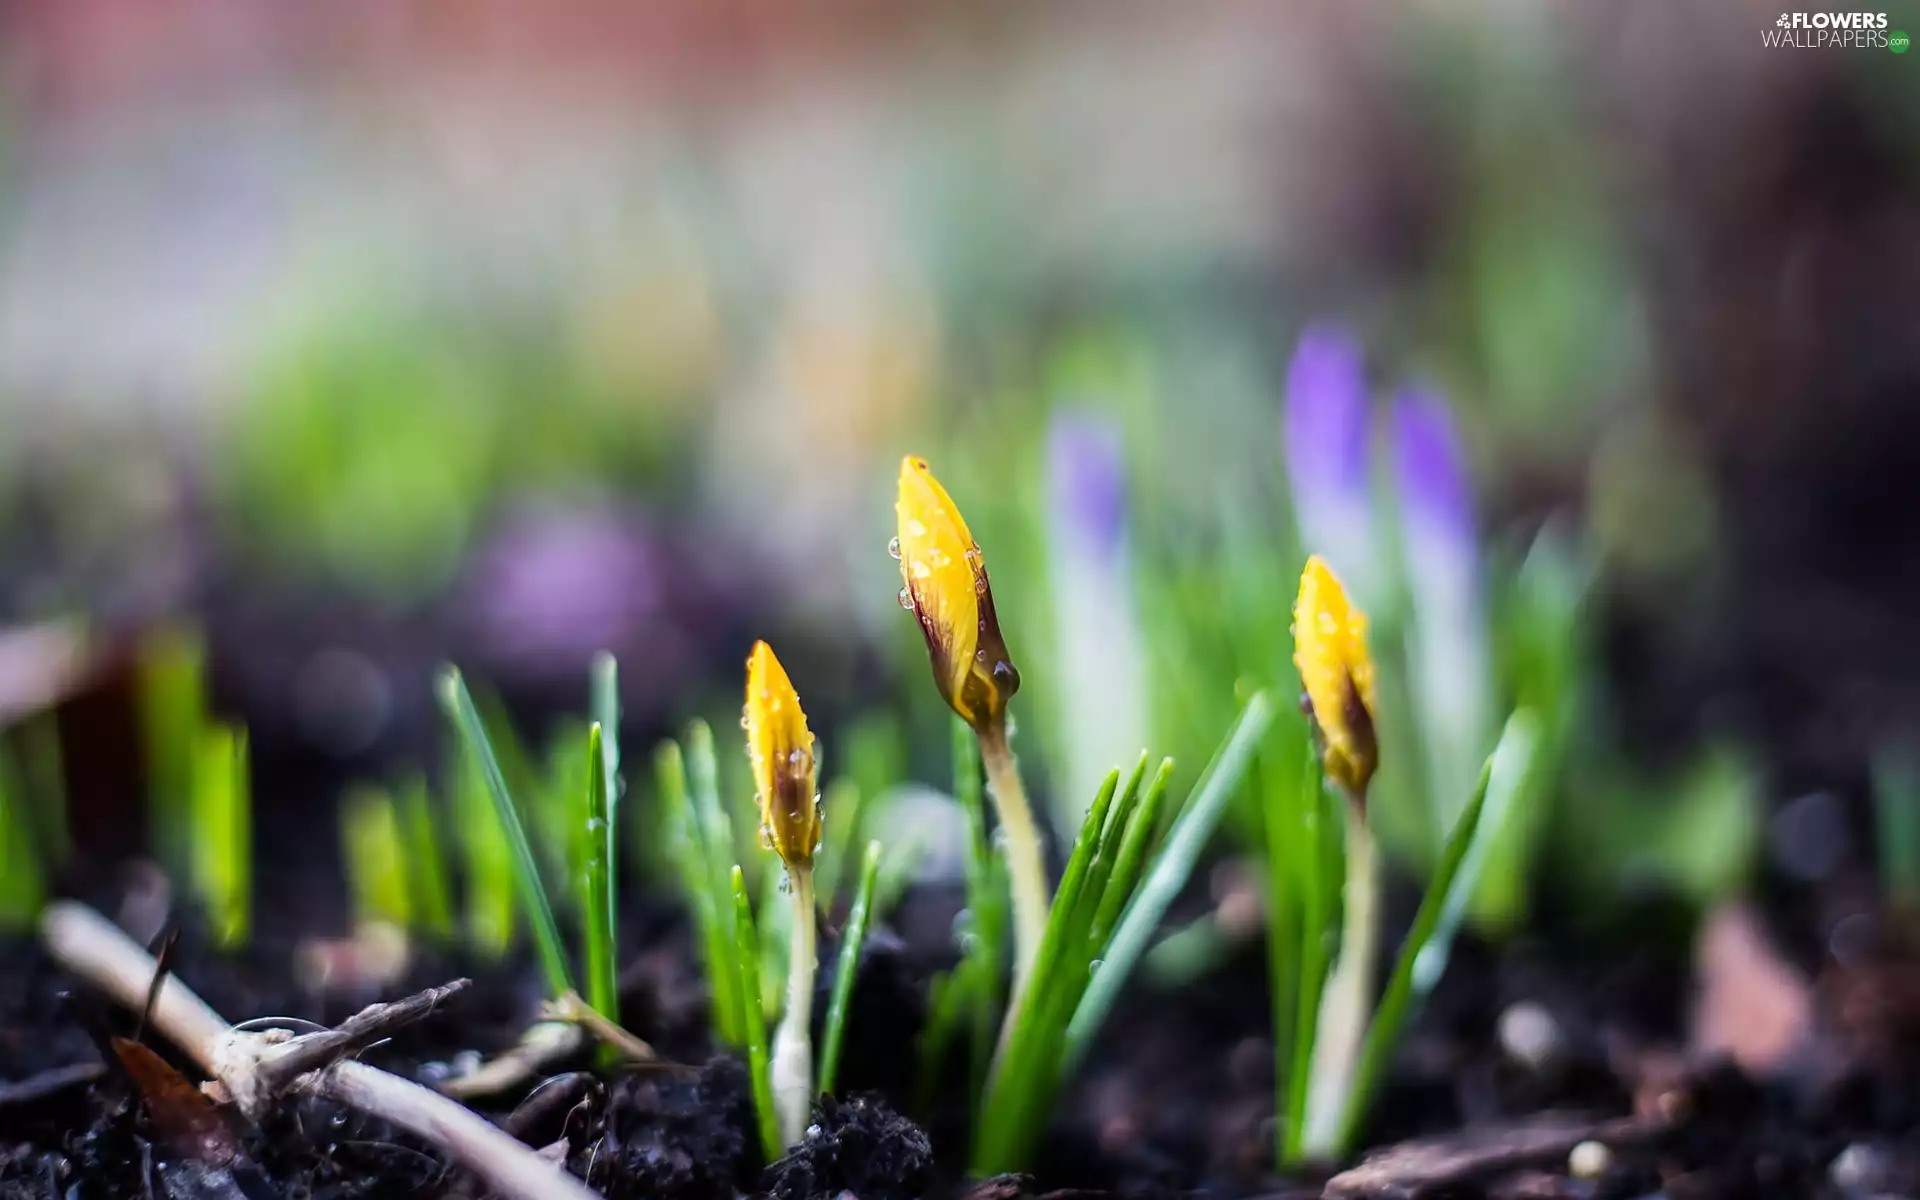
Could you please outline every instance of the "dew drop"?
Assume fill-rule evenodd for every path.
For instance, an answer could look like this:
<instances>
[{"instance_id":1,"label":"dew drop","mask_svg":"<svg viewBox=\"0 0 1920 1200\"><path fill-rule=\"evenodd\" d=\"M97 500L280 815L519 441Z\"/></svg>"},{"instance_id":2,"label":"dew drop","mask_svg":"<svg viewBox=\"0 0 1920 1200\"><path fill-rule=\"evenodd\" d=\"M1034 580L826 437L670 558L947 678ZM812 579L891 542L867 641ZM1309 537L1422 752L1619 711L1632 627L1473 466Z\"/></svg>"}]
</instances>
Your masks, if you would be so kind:
<instances>
[{"instance_id":1,"label":"dew drop","mask_svg":"<svg viewBox=\"0 0 1920 1200\"><path fill-rule=\"evenodd\" d=\"M759 832L759 840L763 849L771 849L773 845L773 831L770 824L762 823Z\"/></svg>"},{"instance_id":2,"label":"dew drop","mask_svg":"<svg viewBox=\"0 0 1920 1200\"><path fill-rule=\"evenodd\" d=\"M751 716L748 710L743 709L742 714L739 721L740 727L744 730L750 729L752 724Z\"/></svg>"},{"instance_id":3,"label":"dew drop","mask_svg":"<svg viewBox=\"0 0 1920 1200\"><path fill-rule=\"evenodd\" d=\"M790 751L787 757L789 765L798 768L806 764L809 752L797 748Z\"/></svg>"},{"instance_id":4,"label":"dew drop","mask_svg":"<svg viewBox=\"0 0 1920 1200\"><path fill-rule=\"evenodd\" d=\"M1103 959L1094 959L1089 964L1089 975L1097 974L1100 969L1103 965Z\"/></svg>"},{"instance_id":5,"label":"dew drop","mask_svg":"<svg viewBox=\"0 0 1920 1200\"><path fill-rule=\"evenodd\" d=\"M891 539L887 546L888 555L895 560L901 559L901 544L900 539L896 536Z\"/></svg>"},{"instance_id":6,"label":"dew drop","mask_svg":"<svg viewBox=\"0 0 1920 1200\"><path fill-rule=\"evenodd\" d=\"M975 661L985 662L987 658L987 653L984 647L976 650Z\"/></svg>"},{"instance_id":7,"label":"dew drop","mask_svg":"<svg viewBox=\"0 0 1920 1200\"><path fill-rule=\"evenodd\" d=\"M912 610L914 606L910 590L904 587L899 590L896 598L901 608L908 610Z\"/></svg>"},{"instance_id":8,"label":"dew drop","mask_svg":"<svg viewBox=\"0 0 1920 1200\"><path fill-rule=\"evenodd\" d=\"M1017 690L1020 684L1020 678L1017 670L1009 661L1002 659L994 663L992 670L992 675L996 683L1009 692Z\"/></svg>"},{"instance_id":9,"label":"dew drop","mask_svg":"<svg viewBox=\"0 0 1920 1200\"><path fill-rule=\"evenodd\" d=\"M964 556L966 560L971 566L977 568L983 563L983 554L978 546L971 546L965 552Z\"/></svg>"},{"instance_id":10,"label":"dew drop","mask_svg":"<svg viewBox=\"0 0 1920 1200\"><path fill-rule=\"evenodd\" d=\"M920 520L910 519L904 524L903 529L906 536L913 538L920 538L926 536L928 529Z\"/></svg>"},{"instance_id":11,"label":"dew drop","mask_svg":"<svg viewBox=\"0 0 1920 1200\"><path fill-rule=\"evenodd\" d=\"M925 580L931 576L931 569L926 561L914 560L910 568L913 578L919 580Z\"/></svg>"},{"instance_id":12,"label":"dew drop","mask_svg":"<svg viewBox=\"0 0 1920 1200\"><path fill-rule=\"evenodd\" d=\"M1325 636L1334 636L1338 631L1339 625L1332 613L1323 612L1318 615L1317 624L1320 633Z\"/></svg>"},{"instance_id":13,"label":"dew drop","mask_svg":"<svg viewBox=\"0 0 1920 1200\"><path fill-rule=\"evenodd\" d=\"M944 568L950 565L951 559L947 552L935 547L928 550L927 561L935 568Z\"/></svg>"},{"instance_id":14,"label":"dew drop","mask_svg":"<svg viewBox=\"0 0 1920 1200\"><path fill-rule=\"evenodd\" d=\"M977 574L974 579L974 590L977 596L986 596L988 589L988 583L984 574Z\"/></svg>"}]
</instances>

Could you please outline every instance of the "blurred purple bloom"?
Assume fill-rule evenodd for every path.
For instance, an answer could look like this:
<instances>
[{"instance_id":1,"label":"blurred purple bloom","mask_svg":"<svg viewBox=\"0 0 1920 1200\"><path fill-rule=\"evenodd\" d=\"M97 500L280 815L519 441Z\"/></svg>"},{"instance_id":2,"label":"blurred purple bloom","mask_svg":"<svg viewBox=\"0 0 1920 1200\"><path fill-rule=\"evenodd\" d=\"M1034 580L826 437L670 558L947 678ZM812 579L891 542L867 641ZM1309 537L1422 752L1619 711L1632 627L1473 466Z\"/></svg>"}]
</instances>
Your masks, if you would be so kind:
<instances>
[{"instance_id":1,"label":"blurred purple bloom","mask_svg":"<svg viewBox=\"0 0 1920 1200\"><path fill-rule=\"evenodd\" d=\"M1480 587L1480 559L1466 459L1449 407L1436 391L1411 385L1400 390L1392 405L1391 428L1405 567L1412 606L1409 639L1412 697L1427 759L1431 793L1443 829L1451 827L1494 734L1490 653Z\"/></svg>"},{"instance_id":2,"label":"blurred purple bloom","mask_svg":"<svg viewBox=\"0 0 1920 1200\"><path fill-rule=\"evenodd\" d=\"M1120 551L1125 529L1125 476L1122 440L1117 426L1086 414L1063 413L1054 417L1049 434L1047 468L1048 503L1056 529L1109 556Z\"/></svg>"},{"instance_id":3,"label":"blurred purple bloom","mask_svg":"<svg viewBox=\"0 0 1920 1200\"><path fill-rule=\"evenodd\" d=\"M1369 482L1370 413L1364 365L1358 342L1341 326L1319 322L1304 330L1289 369L1286 384L1284 426L1286 462L1304 548L1326 556L1364 607L1377 598Z\"/></svg>"},{"instance_id":4,"label":"blurred purple bloom","mask_svg":"<svg viewBox=\"0 0 1920 1200\"><path fill-rule=\"evenodd\" d=\"M1463 450L1449 408L1433 390L1416 386L1404 388L1395 399L1392 416L1396 474L1407 537L1417 543L1434 543L1434 550L1449 557L1472 559L1476 548L1471 493Z\"/></svg>"},{"instance_id":5,"label":"blurred purple bloom","mask_svg":"<svg viewBox=\"0 0 1920 1200\"><path fill-rule=\"evenodd\" d=\"M1120 427L1098 413L1060 411L1050 423L1046 464L1047 518L1057 676L1064 685L1057 691L1065 786L1054 789L1053 823L1065 836L1078 827L1086 801L1114 762L1126 762L1148 739L1146 655L1136 607L1135 587L1127 537L1126 464Z\"/></svg>"}]
</instances>

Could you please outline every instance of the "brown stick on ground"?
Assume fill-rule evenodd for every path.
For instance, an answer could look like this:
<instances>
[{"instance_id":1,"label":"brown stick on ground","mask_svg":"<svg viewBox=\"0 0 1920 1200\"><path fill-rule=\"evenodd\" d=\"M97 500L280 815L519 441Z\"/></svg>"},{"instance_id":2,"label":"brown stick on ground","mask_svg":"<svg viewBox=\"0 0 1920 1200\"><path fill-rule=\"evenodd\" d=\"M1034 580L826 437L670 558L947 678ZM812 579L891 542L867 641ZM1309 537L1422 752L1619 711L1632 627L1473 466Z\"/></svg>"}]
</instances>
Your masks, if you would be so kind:
<instances>
[{"instance_id":1,"label":"brown stick on ground","mask_svg":"<svg viewBox=\"0 0 1920 1200\"><path fill-rule=\"evenodd\" d=\"M160 986L153 1005L151 1026L206 1068L244 1107L268 1103L293 1086L389 1121L442 1148L508 1200L596 1200L583 1183L457 1102L411 1082L355 1061L335 1061L304 1074L279 1081L271 1063L304 1063L303 1039L235 1030L177 978L169 976ZM44 940L57 962L131 1009L143 1008L157 967L155 960L104 917L81 904L59 902L49 906L41 921ZM305 1036L326 1041L314 1057L350 1052L372 1033L426 1014L447 992L435 988L414 998L361 1013L338 1030ZM272 1092L263 1087L263 1078L277 1084Z\"/></svg>"}]
</instances>

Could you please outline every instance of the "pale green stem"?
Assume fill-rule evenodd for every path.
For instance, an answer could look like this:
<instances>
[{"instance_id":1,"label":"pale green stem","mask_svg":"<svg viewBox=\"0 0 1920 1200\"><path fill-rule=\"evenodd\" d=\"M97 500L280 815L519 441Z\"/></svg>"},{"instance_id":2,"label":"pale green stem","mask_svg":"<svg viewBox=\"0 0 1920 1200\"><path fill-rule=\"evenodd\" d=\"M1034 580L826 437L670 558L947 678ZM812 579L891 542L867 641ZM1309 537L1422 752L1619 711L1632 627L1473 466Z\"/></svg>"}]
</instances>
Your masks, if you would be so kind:
<instances>
[{"instance_id":1,"label":"pale green stem","mask_svg":"<svg viewBox=\"0 0 1920 1200\"><path fill-rule=\"evenodd\" d=\"M1312 1057L1303 1148L1310 1158L1325 1158L1336 1152L1341 1115L1368 1024L1378 937L1378 903L1380 884L1376 848L1361 803L1347 802L1343 930L1339 958L1323 995Z\"/></svg>"},{"instance_id":2,"label":"pale green stem","mask_svg":"<svg viewBox=\"0 0 1920 1200\"><path fill-rule=\"evenodd\" d=\"M1008 867L1013 906L1016 959L1008 1012L1015 1013L1035 963L1047 923L1049 900L1041 840L1008 740L1005 721L997 721L976 730L982 754L988 790L999 822Z\"/></svg>"},{"instance_id":3,"label":"pale green stem","mask_svg":"<svg viewBox=\"0 0 1920 1200\"><path fill-rule=\"evenodd\" d=\"M792 911L788 992L785 1011L775 1035L771 1059L771 1082L783 1140L790 1146L802 1141L810 1116L812 1100L811 1012L816 964L815 897L811 863L790 867Z\"/></svg>"}]
</instances>

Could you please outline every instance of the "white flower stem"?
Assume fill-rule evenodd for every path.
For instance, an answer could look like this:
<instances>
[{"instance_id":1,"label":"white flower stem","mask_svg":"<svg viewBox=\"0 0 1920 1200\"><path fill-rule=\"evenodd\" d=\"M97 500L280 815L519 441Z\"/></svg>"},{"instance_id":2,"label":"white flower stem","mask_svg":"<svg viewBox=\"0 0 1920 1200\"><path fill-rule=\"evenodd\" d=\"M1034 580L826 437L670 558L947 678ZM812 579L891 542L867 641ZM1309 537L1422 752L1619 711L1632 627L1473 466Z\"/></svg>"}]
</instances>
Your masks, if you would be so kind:
<instances>
[{"instance_id":1,"label":"white flower stem","mask_svg":"<svg viewBox=\"0 0 1920 1200\"><path fill-rule=\"evenodd\" d=\"M1346 873L1340 956L1324 991L1311 1061L1303 1149L1310 1158L1327 1158L1335 1152L1341 1116L1367 1028L1374 987L1374 961L1377 956L1380 877L1376 849L1362 805L1349 801L1346 805Z\"/></svg>"},{"instance_id":2,"label":"white flower stem","mask_svg":"<svg viewBox=\"0 0 1920 1200\"><path fill-rule=\"evenodd\" d=\"M792 912L788 991L785 1009L773 1043L770 1068L772 1088L783 1139L790 1146L802 1140L810 1117L812 1098L811 1010L817 962L815 916L815 891L811 863L790 866Z\"/></svg>"},{"instance_id":3,"label":"white flower stem","mask_svg":"<svg viewBox=\"0 0 1920 1200\"><path fill-rule=\"evenodd\" d=\"M1008 1013L1015 1012L1037 959L1048 916L1049 896L1040 836L1009 743L1005 721L997 721L977 731L989 791L1002 832L1012 895L1016 957Z\"/></svg>"}]
</instances>

